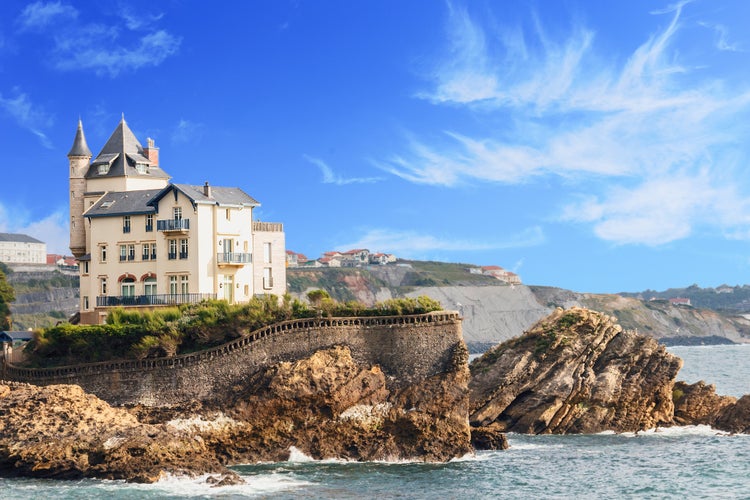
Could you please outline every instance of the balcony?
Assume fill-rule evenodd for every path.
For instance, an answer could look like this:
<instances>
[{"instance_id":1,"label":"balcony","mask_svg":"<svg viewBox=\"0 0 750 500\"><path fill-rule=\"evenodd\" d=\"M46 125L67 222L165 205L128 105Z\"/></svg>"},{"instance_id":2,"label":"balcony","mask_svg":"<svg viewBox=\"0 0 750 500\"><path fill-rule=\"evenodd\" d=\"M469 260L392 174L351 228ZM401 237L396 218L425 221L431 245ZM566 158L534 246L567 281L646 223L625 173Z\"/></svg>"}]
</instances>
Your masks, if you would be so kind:
<instances>
[{"instance_id":1,"label":"balcony","mask_svg":"<svg viewBox=\"0 0 750 500\"><path fill-rule=\"evenodd\" d=\"M209 300L216 299L216 294L198 293L191 293L187 294L172 294L150 295L122 296L97 296L96 301L96 307L102 307L135 306L166 306L200 302L204 300Z\"/></svg>"},{"instance_id":2,"label":"balcony","mask_svg":"<svg viewBox=\"0 0 750 500\"><path fill-rule=\"evenodd\" d=\"M157 220L157 231L168 233L187 233L189 229L189 219L167 219L165 220Z\"/></svg>"},{"instance_id":3,"label":"balcony","mask_svg":"<svg viewBox=\"0 0 750 500\"><path fill-rule=\"evenodd\" d=\"M252 253L217 253L217 262L220 267L229 266L243 266L252 262Z\"/></svg>"}]
</instances>

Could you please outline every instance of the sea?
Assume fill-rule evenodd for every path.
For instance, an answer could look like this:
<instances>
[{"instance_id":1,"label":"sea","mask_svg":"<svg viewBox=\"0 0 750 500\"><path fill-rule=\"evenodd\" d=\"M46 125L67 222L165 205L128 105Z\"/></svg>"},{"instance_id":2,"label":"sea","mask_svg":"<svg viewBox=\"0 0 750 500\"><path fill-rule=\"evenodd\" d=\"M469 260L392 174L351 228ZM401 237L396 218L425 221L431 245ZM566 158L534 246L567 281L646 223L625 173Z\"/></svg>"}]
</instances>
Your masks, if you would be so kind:
<instances>
[{"instance_id":1,"label":"sea","mask_svg":"<svg viewBox=\"0 0 750 500\"><path fill-rule=\"evenodd\" d=\"M210 498L229 499L262 498L316 499L320 498L441 499L507 498L511 499L570 498L596 499L609 498L664 499L705 498L750 499L750 435L732 435L701 426L667 428L638 433L550 436L509 435L510 449L502 451L479 452L444 464L374 462L314 461L294 449L288 462L233 466L246 481L245 485L214 488L205 482L205 477L190 479L171 477L150 485L138 485L115 481L92 480L64 481L29 479L0 479L0 499L89 499ZM717 393L738 396L750 393L750 345L670 347L670 351L685 360L677 379L691 383L700 380L716 384Z\"/></svg>"}]
</instances>

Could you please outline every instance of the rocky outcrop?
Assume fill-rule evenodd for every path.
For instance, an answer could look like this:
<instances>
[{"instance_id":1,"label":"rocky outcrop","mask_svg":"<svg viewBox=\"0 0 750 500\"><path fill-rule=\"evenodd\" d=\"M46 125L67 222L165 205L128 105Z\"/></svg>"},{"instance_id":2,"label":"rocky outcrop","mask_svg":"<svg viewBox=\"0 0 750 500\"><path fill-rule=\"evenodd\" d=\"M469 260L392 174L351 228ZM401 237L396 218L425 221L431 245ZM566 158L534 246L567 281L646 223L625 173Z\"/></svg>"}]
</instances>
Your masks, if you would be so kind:
<instances>
[{"instance_id":1,"label":"rocky outcrop","mask_svg":"<svg viewBox=\"0 0 750 500\"><path fill-rule=\"evenodd\" d=\"M220 406L209 407L197 402L177 408L116 408L72 385L35 386L16 383L0 384L0 474L61 478L94 477L152 482L166 474L228 473L225 467L232 464L288 459L293 447L314 458L340 458L359 460L415 459L429 461L445 461L471 451L468 411L468 353L462 343L455 349L447 371L405 386L391 385L378 365L362 366L355 362L348 347L325 349L297 362L282 362L259 371L245 387L236 387L236 398ZM237 479L227 476L211 480L218 484L229 484Z\"/></svg>"},{"instance_id":2,"label":"rocky outcrop","mask_svg":"<svg viewBox=\"0 0 750 500\"><path fill-rule=\"evenodd\" d=\"M526 433L592 433L610 430L618 432L642 430L672 423L673 410L672 393L674 379L682 362L651 338L622 330L612 317L582 308L572 308L568 310L558 309L517 338L497 346L472 363L470 387L470 422L476 426L498 425L502 431Z\"/></svg>"},{"instance_id":3,"label":"rocky outcrop","mask_svg":"<svg viewBox=\"0 0 750 500\"><path fill-rule=\"evenodd\" d=\"M674 415L674 422L679 425L709 425L717 429L735 433L750 433L750 395L746 395L739 399L731 396L723 396L715 394L715 386L701 381L693 384L687 384L683 382L676 382L673 393L675 406Z\"/></svg>"}]
</instances>

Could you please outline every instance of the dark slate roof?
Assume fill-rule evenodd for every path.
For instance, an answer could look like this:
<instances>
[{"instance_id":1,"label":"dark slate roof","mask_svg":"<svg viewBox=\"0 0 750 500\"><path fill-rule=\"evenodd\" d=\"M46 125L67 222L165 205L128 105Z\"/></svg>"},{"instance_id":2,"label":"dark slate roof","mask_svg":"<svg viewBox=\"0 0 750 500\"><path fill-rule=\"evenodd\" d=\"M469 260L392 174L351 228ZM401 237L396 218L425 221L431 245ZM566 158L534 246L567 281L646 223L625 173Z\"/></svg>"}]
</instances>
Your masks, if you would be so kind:
<instances>
[{"instance_id":1,"label":"dark slate roof","mask_svg":"<svg viewBox=\"0 0 750 500\"><path fill-rule=\"evenodd\" d=\"M33 337L33 333L26 331L0 331L0 342L11 342L16 340L27 341L31 340Z\"/></svg>"},{"instance_id":2,"label":"dark slate roof","mask_svg":"<svg viewBox=\"0 0 750 500\"><path fill-rule=\"evenodd\" d=\"M11 242L34 243L44 243L44 242L24 234L4 233L0 233L0 241L5 242Z\"/></svg>"},{"instance_id":3,"label":"dark slate roof","mask_svg":"<svg viewBox=\"0 0 750 500\"><path fill-rule=\"evenodd\" d=\"M142 190L122 192L108 192L103 196L91 207L84 214L85 217L100 217L143 214L155 213L155 207L150 205L150 201L163 190L157 189L153 190Z\"/></svg>"},{"instance_id":4,"label":"dark slate roof","mask_svg":"<svg viewBox=\"0 0 750 500\"><path fill-rule=\"evenodd\" d=\"M74 157L78 156L91 158L92 154L87 144L83 130L82 123L81 119L79 119L77 130L74 141L72 147L67 156L70 157Z\"/></svg>"},{"instance_id":5,"label":"dark slate roof","mask_svg":"<svg viewBox=\"0 0 750 500\"><path fill-rule=\"evenodd\" d=\"M165 195L175 189L181 192L191 200L195 204L205 204L228 205L241 206L239 205L252 206L260 206L259 202L237 187L230 187L210 186L211 196L207 197L204 193L205 186L200 185L178 184L171 184L162 190L160 194L154 197L153 204L155 204Z\"/></svg>"},{"instance_id":6,"label":"dark slate roof","mask_svg":"<svg viewBox=\"0 0 750 500\"><path fill-rule=\"evenodd\" d=\"M168 179L171 177L159 167L153 164L144 154L142 146L128 126L123 117L119 124L95 159L93 160L85 177L90 178L115 177L144 177ZM148 165L147 173L141 173L136 170L136 163L142 163ZM100 174L99 169L104 165L109 167L105 173Z\"/></svg>"}]
</instances>

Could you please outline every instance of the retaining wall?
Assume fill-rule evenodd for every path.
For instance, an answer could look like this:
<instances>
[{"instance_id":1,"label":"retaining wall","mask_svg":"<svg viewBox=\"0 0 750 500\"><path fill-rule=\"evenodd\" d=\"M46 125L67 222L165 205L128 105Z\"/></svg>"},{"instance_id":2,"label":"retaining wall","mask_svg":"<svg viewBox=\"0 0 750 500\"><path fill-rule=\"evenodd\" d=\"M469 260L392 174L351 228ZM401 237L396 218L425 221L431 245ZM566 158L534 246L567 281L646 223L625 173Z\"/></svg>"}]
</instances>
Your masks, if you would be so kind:
<instances>
[{"instance_id":1,"label":"retaining wall","mask_svg":"<svg viewBox=\"0 0 750 500\"><path fill-rule=\"evenodd\" d=\"M366 366L378 364L389 379L389 384L395 388L406 386L450 369L455 350L463 344L459 313L442 311L422 315L378 317L310 319L286 321L258 330L247 336L205 351L166 358L106 362L45 369L27 369L3 363L3 379L40 385L75 384L112 404L142 404L150 406L170 406L193 400L222 401L243 388L251 376L260 369L284 361L293 361L307 357L321 349L342 345L349 347L356 362Z\"/></svg>"}]
</instances>

